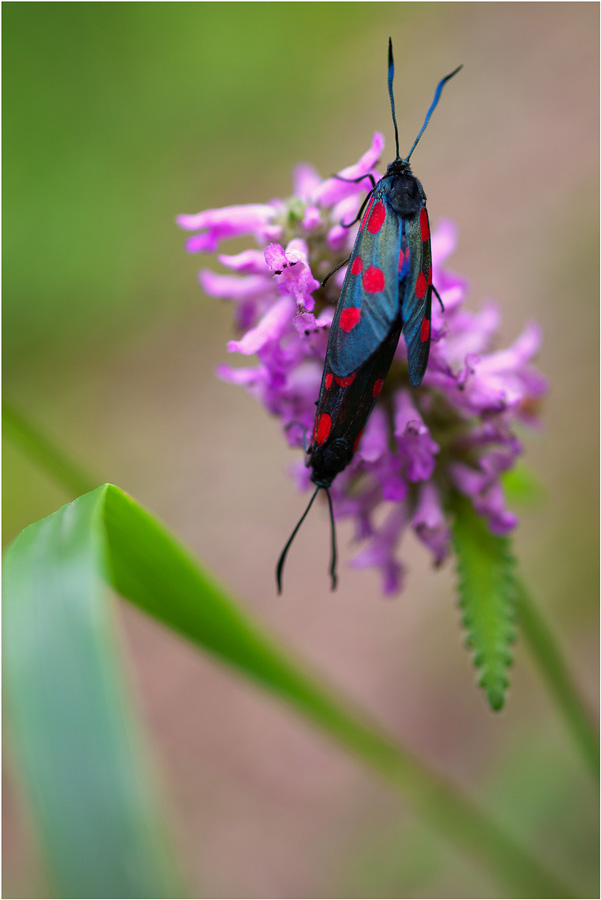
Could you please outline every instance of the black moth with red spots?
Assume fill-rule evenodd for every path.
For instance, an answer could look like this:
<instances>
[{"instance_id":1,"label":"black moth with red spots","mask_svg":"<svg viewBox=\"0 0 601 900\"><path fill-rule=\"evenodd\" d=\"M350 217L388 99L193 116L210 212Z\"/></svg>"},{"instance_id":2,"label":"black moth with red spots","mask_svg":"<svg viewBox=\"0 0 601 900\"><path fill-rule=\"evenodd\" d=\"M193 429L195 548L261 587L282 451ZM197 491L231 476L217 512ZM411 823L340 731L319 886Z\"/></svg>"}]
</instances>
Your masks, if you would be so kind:
<instances>
[{"instance_id":1,"label":"black moth with red spots","mask_svg":"<svg viewBox=\"0 0 601 900\"><path fill-rule=\"evenodd\" d=\"M397 155L377 185L371 175L361 176L371 180L372 186L355 221L361 222L346 274L330 333L311 444L308 449L307 465L312 469L311 478L316 487L308 506L281 554L276 571L278 593L287 551L320 489L325 490L329 505L332 531L331 588L336 588L336 543L333 511L329 488L336 476L350 463L393 360L401 332L406 341L409 379L413 387L419 387L427 367L431 334L432 272L430 232L425 193L418 179L412 174L409 160L436 106L445 83L459 71L460 67L440 81L424 123L408 155L400 159L392 84L394 75L392 44L389 39L388 86L395 133Z\"/></svg>"}]
</instances>

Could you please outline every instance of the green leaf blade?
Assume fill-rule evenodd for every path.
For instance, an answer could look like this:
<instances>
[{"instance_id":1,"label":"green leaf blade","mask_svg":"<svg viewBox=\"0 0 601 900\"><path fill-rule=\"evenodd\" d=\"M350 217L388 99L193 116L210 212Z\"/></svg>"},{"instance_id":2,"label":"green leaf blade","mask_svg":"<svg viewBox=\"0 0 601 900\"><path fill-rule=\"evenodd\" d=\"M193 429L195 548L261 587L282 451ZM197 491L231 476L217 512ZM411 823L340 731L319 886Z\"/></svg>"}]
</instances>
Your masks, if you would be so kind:
<instances>
[{"instance_id":1,"label":"green leaf blade","mask_svg":"<svg viewBox=\"0 0 601 900\"><path fill-rule=\"evenodd\" d=\"M168 853L160 817L125 684L115 636L114 612L103 576L105 557L103 513L106 485L81 497L22 532L6 553L4 572L4 663L9 724L15 755L37 828L53 891L64 897L164 897L181 895L181 884Z\"/></svg>"},{"instance_id":2,"label":"green leaf blade","mask_svg":"<svg viewBox=\"0 0 601 900\"><path fill-rule=\"evenodd\" d=\"M461 622L466 631L466 646L473 651L473 664L479 672L478 684L484 690L491 709L496 712L503 710L509 685L508 670L513 663L511 647L515 640L515 599L516 595L515 566L508 538L492 535L483 519L478 516L465 498L455 497L454 505L453 541L456 555L459 580L459 605L462 612Z\"/></svg>"}]
</instances>

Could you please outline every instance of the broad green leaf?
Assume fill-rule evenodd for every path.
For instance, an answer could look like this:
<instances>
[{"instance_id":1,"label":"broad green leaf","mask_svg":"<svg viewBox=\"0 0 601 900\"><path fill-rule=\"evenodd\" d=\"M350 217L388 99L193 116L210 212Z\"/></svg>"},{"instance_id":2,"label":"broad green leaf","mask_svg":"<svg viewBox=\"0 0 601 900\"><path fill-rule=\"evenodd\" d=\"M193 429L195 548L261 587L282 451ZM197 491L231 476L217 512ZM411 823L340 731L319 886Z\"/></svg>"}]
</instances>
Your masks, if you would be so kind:
<instances>
[{"instance_id":1,"label":"broad green leaf","mask_svg":"<svg viewBox=\"0 0 601 900\"><path fill-rule=\"evenodd\" d=\"M5 564L5 679L10 707L13 745L56 891L64 896L144 897L181 896L149 781L142 747L123 682L106 583L148 613L276 695L399 791L428 822L458 847L481 862L520 897L572 896L562 885L469 802L400 747L351 704L313 675L246 613L157 520L117 487L106 484L25 530L10 547Z\"/></svg>"},{"instance_id":2,"label":"broad green leaf","mask_svg":"<svg viewBox=\"0 0 601 900\"><path fill-rule=\"evenodd\" d=\"M485 691L491 708L497 712L503 708L509 681L507 672L512 663L511 644L516 640L514 627L516 591L515 576L515 565L508 538L492 535L485 521L475 513L470 502L456 494L453 505L454 513L453 536L459 579L459 604L462 611L462 623L467 632L466 645L473 653L474 666L480 671L479 684Z\"/></svg>"},{"instance_id":3,"label":"broad green leaf","mask_svg":"<svg viewBox=\"0 0 601 900\"><path fill-rule=\"evenodd\" d=\"M9 549L5 558L3 619L4 675L9 730L13 739L14 761L23 779L54 893L64 897L175 897L183 891L169 852L145 757L144 749L124 680L117 645L113 606L101 573L105 564L103 508L108 487L101 487L23 531Z\"/></svg>"}]
</instances>

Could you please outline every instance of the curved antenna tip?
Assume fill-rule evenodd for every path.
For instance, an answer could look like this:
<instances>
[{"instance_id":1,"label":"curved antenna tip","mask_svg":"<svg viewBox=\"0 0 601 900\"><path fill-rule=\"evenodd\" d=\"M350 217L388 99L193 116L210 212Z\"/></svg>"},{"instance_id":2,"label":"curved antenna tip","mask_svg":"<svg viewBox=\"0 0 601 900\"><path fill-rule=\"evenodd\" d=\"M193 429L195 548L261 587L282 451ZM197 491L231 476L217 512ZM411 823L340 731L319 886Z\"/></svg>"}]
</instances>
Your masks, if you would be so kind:
<instances>
[{"instance_id":1,"label":"curved antenna tip","mask_svg":"<svg viewBox=\"0 0 601 900\"><path fill-rule=\"evenodd\" d=\"M408 162L411 156L430 120L432 114L437 105L444 87L447 82L463 68L463 65L459 65L456 69L441 80L437 86L435 93L434 98L428 111L424 122L408 154L404 159L405 162Z\"/></svg>"},{"instance_id":2,"label":"curved antenna tip","mask_svg":"<svg viewBox=\"0 0 601 900\"><path fill-rule=\"evenodd\" d=\"M302 516L294 529L281 554L276 569L276 579L278 596L282 594L282 579L285 560L289 549L297 533L309 512L310 509L320 488L317 486Z\"/></svg>"},{"instance_id":3,"label":"curved antenna tip","mask_svg":"<svg viewBox=\"0 0 601 900\"><path fill-rule=\"evenodd\" d=\"M395 111L395 105L393 89L394 71L394 65L392 45L392 40L389 36L388 55L388 90L390 103L395 135L396 155L396 159L400 158L399 146L398 129Z\"/></svg>"}]
</instances>

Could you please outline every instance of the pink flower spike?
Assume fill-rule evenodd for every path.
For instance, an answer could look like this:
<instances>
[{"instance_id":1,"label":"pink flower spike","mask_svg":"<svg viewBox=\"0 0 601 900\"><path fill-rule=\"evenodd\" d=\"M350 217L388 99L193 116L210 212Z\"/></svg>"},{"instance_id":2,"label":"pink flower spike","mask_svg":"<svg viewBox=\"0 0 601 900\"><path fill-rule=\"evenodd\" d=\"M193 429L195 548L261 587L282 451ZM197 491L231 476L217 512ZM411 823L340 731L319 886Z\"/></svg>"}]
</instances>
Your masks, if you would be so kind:
<instances>
[{"instance_id":1,"label":"pink flower spike","mask_svg":"<svg viewBox=\"0 0 601 900\"><path fill-rule=\"evenodd\" d=\"M432 231L433 281L443 300L444 310L433 302L428 369L418 390L409 386L406 345L402 337L383 390L359 364L355 386L373 393L359 398L364 407L376 404L362 434L354 441L352 459L330 486L336 520L351 519L356 540L366 542L352 563L356 567L376 566L382 573L384 593L400 591L405 571L398 549L405 529L410 527L438 565L450 552L449 532L455 491L465 494L493 534L505 534L517 524L516 516L506 508L501 479L524 451L514 429L517 423L535 424L547 382L532 363L542 340L539 326L531 322L508 348L498 342L502 307L490 301L468 308L468 281L445 267L458 241L456 224L444 219ZM188 250L214 250L222 239L247 234L258 246L218 257L228 274L202 271L198 277L206 295L232 300L236 338L227 345L230 352L259 356L255 367L219 366L218 377L241 386L277 418L286 441L299 449L293 475L300 491L311 487L311 471L300 449L304 433L309 444L315 423L315 405L323 383L334 416L347 388L330 371L324 380L323 371L330 329L358 225L342 228L354 219L371 186L369 177L352 184L335 178L323 179L306 163L294 171L294 196L288 200L272 199L269 203L214 209L177 220L190 234ZM368 151L355 164L340 171L347 179L369 174L380 180L376 167L383 148L383 137L376 133ZM348 453L346 430L341 426L338 448ZM323 289L317 280L339 266ZM344 409L347 424L353 415L350 406Z\"/></svg>"}]
</instances>

